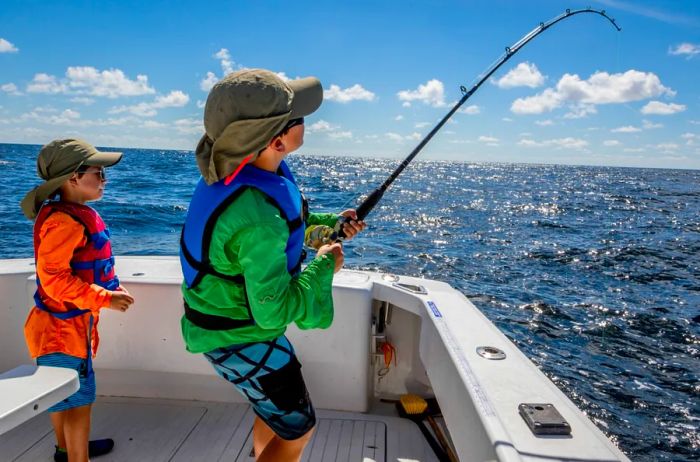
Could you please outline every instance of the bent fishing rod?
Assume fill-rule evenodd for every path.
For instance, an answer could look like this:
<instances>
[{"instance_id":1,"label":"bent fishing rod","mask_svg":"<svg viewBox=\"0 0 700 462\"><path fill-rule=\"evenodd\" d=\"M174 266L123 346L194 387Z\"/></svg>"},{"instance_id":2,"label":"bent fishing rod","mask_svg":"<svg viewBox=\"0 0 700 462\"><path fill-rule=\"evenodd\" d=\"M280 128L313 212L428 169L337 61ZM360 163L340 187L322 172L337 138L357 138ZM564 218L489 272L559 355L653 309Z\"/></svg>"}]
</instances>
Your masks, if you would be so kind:
<instances>
[{"instance_id":1,"label":"bent fishing rod","mask_svg":"<svg viewBox=\"0 0 700 462\"><path fill-rule=\"evenodd\" d=\"M589 7L584 9L572 10L568 9L563 13L547 22L542 22L535 28L511 46L505 48L505 53L486 70L482 78L468 90L463 86L459 87L464 95L455 105L422 140L385 181L362 202L356 210L358 221L364 219L380 201L384 193L402 172L449 119L480 87L487 79L522 48L541 33L563 20L578 14L587 13L597 14L607 19L617 30L621 31L615 20L607 15L605 10L595 10ZM350 221L349 217L339 221L333 233L329 238L330 241L342 240L345 236L342 225Z\"/></svg>"}]
</instances>

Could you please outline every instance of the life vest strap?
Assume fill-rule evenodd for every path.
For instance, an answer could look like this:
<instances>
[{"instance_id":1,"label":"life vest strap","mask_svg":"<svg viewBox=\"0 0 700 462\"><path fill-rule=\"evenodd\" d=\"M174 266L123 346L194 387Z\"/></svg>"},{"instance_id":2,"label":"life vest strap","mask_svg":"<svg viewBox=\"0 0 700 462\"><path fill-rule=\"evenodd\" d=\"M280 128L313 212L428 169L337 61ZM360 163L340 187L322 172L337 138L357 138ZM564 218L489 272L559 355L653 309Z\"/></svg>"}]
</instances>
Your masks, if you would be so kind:
<instances>
[{"instance_id":1,"label":"life vest strap","mask_svg":"<svg viewBox=\"0 0 700 462\"><path fill-rule=\"evenodd\" d=\"M81 309L77 308L63 312L59 312L51 310L41 299L38 289L34 295L34 299L36 307L54 316L59 319L63 320L67 320L87 313L91 313L89 309Z\"/></svg>"},{"instance_id":2,"label":"life vest strap","mask_svg":"<svg viewBox=\"0 0 700 462\"><path fill-rule=\"evenodd\" d=\"M100 259L91 261L75 262L71 262L71 268L78 270L92 270L96 269L103 273L104 275L108 275L114 267L115 261L114 256L104 259Z\"/></svg>"},{"instance_id":3,"label":"life vest strap","mask_svg":"<svg viewBox=\"0 0 700 462\"><path fill-rule=\"evenodd\" d=\"M233 319L228 317L206 314L192 308L185 302L184 304L185 316L191 323L203 329L215 331L222 331L251 326L255 324L255 323L251 316L249 319Z\"/></svg>"},{"instance_id":4,"label":"life vest strap","mask_svg":"<svg viewBox=\"0 0 700 462\"><path fill-rule=\"evenodd\" d=\"M212 265L201 262L195 259L188 249L184 239L184 228L183 226L180 242L182 253L189 264L200 273L190 287L196 286L204 274L212 275L222 279L240 284L244 284L246 279L241 275L230 275L222 273L216 270Z\"/></svg>"}]
</instances>

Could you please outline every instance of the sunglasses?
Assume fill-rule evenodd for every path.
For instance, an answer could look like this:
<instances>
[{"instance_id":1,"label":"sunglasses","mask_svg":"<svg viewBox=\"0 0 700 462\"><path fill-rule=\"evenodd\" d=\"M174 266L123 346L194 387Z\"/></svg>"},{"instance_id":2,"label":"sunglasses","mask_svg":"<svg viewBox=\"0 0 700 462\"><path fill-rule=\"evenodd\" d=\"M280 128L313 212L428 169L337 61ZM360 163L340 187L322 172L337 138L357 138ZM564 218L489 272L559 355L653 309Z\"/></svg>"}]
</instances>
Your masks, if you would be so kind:
<instances>
[{"instance_id":1,"label":"sunglasses","mask_svg":"<svg viewBox=\"0 0 700 462\"><path fill-rule=\"evenodd\" d=\"M89 171L90 166L81 166L75 173L82 174L90 173L97 174L102 182L107 180L105 168L100 168L99 170L95 171Z\"/></svg>"},{"instance_id":2,"label":"sunglasses","mask_svg":"<svg viewBox=\"0 0 700 462\"><path fill-rule=\"evenodd\" d=\"M289 120L285 127L284 126L283 132L285 132L298 125L303 125L305 122L303 117L299 118L297 118Z\"/></svg>"},{"instance_id":3,"label":"sunglasses","mask_svg":"<svg viewBox=\"0 0 700 462\"><path fill-rule=\"evenodd\" d=\"M303 125L304 123L304 119L302 116L301 118L297 118L289 120L282 130L275 136L278 137L284 135L292 128L298 125Z\"/></svg>"}]
</instances>

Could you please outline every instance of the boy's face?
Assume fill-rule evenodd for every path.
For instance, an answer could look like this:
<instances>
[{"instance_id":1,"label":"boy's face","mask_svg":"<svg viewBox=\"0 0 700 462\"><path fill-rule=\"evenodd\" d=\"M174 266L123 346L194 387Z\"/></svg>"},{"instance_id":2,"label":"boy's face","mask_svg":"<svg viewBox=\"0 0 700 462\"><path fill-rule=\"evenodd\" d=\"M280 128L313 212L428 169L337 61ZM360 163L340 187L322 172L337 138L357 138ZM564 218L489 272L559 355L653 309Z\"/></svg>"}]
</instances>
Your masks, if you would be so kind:
<instances>
[{"instance_id":1,"label":"boy's face","mask_svg":"<svg viewBox=\"0 0 700 462\"><path fill-rule=\"evenodd\" d=\"M103 167L91 166L85 170L75 175L70 181L70 186L76 194L85 201L91 201L100 199L103 195L106 182L105 172Z\"/></svg>"},{"instance_id":2,"label":"boy's face","mask_svg":"<svg viewBox=\"0 0 700 462\"><path fill-rule=\"evenodd\" d=\"M293 152L303 145L304 139L304 123L296 125L289 129L282 137L284 143L286 147L286 152L289 153Z\"/></svg>"}]
</instances>

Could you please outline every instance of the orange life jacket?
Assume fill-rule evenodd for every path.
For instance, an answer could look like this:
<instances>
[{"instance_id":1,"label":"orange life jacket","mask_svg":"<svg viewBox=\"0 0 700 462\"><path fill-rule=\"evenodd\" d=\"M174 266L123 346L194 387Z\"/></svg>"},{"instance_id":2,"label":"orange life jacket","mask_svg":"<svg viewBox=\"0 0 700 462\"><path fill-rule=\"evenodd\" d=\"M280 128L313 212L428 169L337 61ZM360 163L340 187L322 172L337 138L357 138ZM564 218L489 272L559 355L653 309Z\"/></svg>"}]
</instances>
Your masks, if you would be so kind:
<instances>
[{"instance_id":1,"label":"orange life jacket","mask_svg":"<svg viewBox=\"0 0 700 462\"><path fill-rule=\"evenodd\" d=\"M99 339L97 332L99 309L110 304L111 296L110 291L119 288L119 282L114 272L114 262L107 228L97 212L86 205L57 201L44 204L37 217L34 228L35 257L37 269L37 290L34 296L35 304L25 325L25 335L32 357L54 352L60 352L90 359L97 350Z\"/></svg>"}]
</instances>

